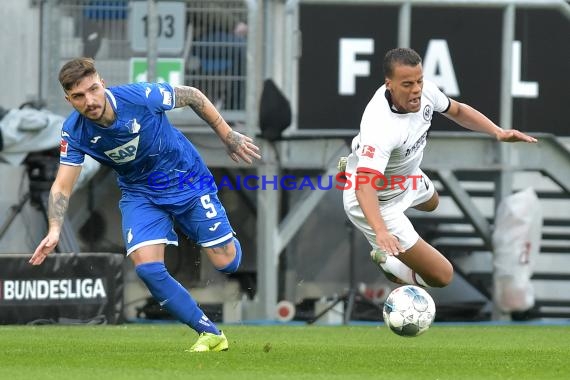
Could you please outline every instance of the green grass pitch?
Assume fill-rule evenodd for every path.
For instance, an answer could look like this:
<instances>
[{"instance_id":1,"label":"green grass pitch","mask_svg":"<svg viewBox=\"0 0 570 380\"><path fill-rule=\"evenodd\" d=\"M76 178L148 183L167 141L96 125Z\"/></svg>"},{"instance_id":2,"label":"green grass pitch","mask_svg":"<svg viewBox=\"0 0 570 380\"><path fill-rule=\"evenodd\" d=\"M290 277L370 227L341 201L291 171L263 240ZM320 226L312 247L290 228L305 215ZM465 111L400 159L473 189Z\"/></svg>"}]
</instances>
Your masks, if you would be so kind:
<instances>
[{"instance_id":1,"label":"green grass pitch","mask_svg":"<svg viewBox=\"0 0 570 380\"><path fill-rule=\"evenodd\" d=\"M59 380L116 379L243 379L254 380L277 379L409 379L417 380L514 379L570 379L570 325L456 325L436 324L422 336L414 338L403 338L392 333L382 324L334 326L274 325L261 326L237 325L222 326L231 344L228 352L192 354L185 352L196 338L196 334L185 326L174 324L127 324L116 326L0 326L0 379L55 379Z\"/></svg>"}]
</instances>

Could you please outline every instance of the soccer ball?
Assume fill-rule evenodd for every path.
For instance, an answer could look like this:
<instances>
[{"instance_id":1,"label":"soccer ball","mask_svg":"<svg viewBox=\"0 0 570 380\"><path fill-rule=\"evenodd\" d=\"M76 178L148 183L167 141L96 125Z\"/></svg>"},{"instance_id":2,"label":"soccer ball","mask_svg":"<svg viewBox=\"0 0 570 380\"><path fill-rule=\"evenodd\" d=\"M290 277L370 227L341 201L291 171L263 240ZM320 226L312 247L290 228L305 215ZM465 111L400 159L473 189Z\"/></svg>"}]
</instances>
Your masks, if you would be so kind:
<instances>
[{"instance_id":1,"label":"soccer ball","mask_svg":"<svg viewBox=\"0 0 570 380\"><path fill-rule=\"evenodd\" d=\"M384 304L383 311L383 318L387 326L395 333L401 336L414 337L424 333L431 325L435 317L435 304L431 296L423 289L419 287L411 285L407 285L396 288L392 291L387 298Z\"/></svg>"}]
</instances>

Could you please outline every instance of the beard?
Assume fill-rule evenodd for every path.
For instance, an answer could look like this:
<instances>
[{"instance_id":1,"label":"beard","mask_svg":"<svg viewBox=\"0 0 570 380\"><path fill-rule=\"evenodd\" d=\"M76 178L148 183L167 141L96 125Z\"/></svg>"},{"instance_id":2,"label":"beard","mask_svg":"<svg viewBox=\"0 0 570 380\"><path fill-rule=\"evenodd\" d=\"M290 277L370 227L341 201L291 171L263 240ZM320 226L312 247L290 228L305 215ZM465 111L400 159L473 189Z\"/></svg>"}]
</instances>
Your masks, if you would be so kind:
<instances>
[{"instance_id":1,"label":"beard","mask_svg":"<svg viewBox=\"0 0 570 380\"><path fill-rule=\"evenodd\" d=\"M101 121L102 120L104 116L106 111L107 101L105 98L105 102L100 116L96 118L92 118L86 115L83 115L92 121L97 122Z\"/></svg>"}]
</instances>

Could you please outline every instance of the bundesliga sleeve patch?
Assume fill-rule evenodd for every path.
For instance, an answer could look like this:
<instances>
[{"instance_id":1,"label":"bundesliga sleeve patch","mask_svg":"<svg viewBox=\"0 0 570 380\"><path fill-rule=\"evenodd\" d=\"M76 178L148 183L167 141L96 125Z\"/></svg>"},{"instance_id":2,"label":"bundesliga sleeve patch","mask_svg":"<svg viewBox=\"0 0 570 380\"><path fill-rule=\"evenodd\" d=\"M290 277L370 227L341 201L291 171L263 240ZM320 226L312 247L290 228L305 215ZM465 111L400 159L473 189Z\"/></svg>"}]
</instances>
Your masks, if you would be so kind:
<instances>
[{"instance_id":1,"label":"bundesliga sleeve patch","mask_svg":"<svg viewBox=\"0 0 570 380\"><path fill-rule=\"evenodd\" d=\"M60 143L60 156L63 157L67 157L68 147L68 142L64 139L62 139Z\"/></svg>"},{"instance_id":2,"label":"bundesliga sleeve patch","mask_svg":"<svg viewBox=\"0 0 570 380\"><path fill-rule=\"evenodd\" d=\"M169 91L164 91L162 92L163 98L163 104L169 106L173 105L172 104L172 93Z\"/></svg>"},{"instance_id":3,"label":"bundesliga sleeve patch","mask_svg":"<svg viewBox=\"0 0 570 380\"><path fill-rule=\"evenodd\" d=\"M374 158L375 151L375 147L368 145L364 145L362 149L361 156L365 157Z\"/></svg>"}]
</instances>

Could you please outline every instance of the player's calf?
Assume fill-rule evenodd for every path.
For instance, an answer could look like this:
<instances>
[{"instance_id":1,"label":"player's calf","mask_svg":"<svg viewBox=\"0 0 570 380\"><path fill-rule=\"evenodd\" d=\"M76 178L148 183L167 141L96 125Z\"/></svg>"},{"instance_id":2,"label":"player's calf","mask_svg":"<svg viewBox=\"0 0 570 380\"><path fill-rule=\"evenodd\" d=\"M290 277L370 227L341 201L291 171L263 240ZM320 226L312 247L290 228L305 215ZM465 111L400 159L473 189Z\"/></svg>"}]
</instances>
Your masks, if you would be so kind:
<instances>
[{"instance_id":1,"label":"player's calf","mask_svg":"<svg viewBox=\"0 0 570 380\"><path fill-rule=\"evenodd\" d=\"M242 254L241 244L234 236L233 240L226 241L217 246L209 247L203 247L202 249L208 256L215 268L219 271L225 273L233 273L237 271L241 262Z\"/></svg>"},{"instance_id":2,"label":"player's calf","mask_svg":"<svg viewBox=\"0 0 570 380\"><path fill-rule=\"evenodd\" d=\"M404 263L395 257L388 255L383 251L379 249L373 249L370 254L373 261L383 273L388 280L397 284L404 285L408 284L411 285L415 285L423 287L440 287L439 283L435 279L429 278L433 281L427 281Z\"/></svg>"},{"instance_id":3,"label":"player's calf","mask_svg":"<svg viewBox=\"0 0 570 380\"><path fill-rule=\"evenodd\" d=\"M199 307L196 302L185 288L169 274L163 262L150 262L137 265L135 268L136 273L145 284L156 301L173 316L199 333L219 334L220 332L213 322L212 323Z\"/></svg>"},{"instance_id":4,"label":"player's calf","mask_svg":"<svg viewBox=\"0 0 570 380\"><path fill-rule=\"evenodd\" d=\"M238 239L234 238L233 239L233 243L235 247L235 255L231 262L225 266L220 268L217 268L218 271L225 273L233 273L237 271L241 262L242 254L241 244L240 244Z\"/></svg>"}]
</instances>

